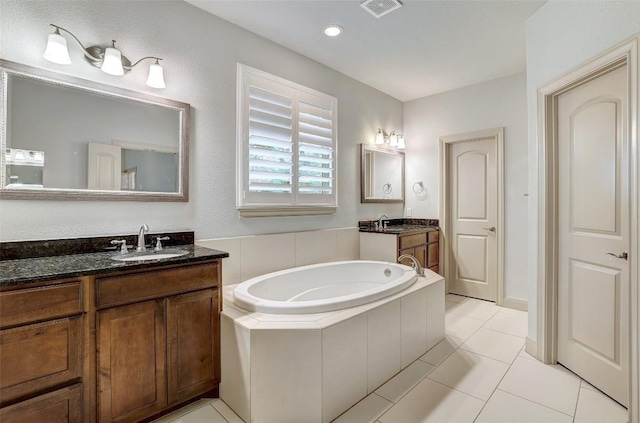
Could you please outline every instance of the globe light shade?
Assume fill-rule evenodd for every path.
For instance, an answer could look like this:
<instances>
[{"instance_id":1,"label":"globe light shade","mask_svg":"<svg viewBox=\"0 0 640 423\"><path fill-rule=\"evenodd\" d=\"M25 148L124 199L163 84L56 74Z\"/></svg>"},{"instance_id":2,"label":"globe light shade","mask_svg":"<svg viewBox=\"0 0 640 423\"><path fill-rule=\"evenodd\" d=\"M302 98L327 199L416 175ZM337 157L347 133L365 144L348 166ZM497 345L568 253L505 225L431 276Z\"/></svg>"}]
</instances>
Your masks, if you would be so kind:
<instances>
[{"instance_id":1,"label":"globe light shade","mask_svg":"<svg viewBox=\"0 0 640 423\"><path fill-rule=\"evenodd\" d=\"M400 149L404 149L406 148L404 136L401 134L399 134L397 138L397 148Z\"/></svg>"},{"instance_id":2,"label":"globe light shade","mask_svg":"<svg viewBox=\"0 0 640 423\"><path fill-rule=\"evenodd\" d=\"M384 135L381 130L382 129L379 129L376 135L375 142L375 144L380 145L384 144Z\"/></svg>"}]
</instances>

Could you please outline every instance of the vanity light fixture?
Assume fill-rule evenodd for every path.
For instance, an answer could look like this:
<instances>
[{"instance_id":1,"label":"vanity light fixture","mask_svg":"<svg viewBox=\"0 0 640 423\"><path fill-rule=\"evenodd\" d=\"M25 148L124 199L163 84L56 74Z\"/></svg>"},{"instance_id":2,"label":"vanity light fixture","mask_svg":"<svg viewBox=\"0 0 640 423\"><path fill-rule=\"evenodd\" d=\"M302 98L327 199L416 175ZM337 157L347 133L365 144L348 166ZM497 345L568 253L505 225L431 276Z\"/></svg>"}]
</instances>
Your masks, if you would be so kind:
<instances>
[{"instance_id":1,"label":"vanity light fixture","mask_svg":"<svg viewBox=\"0 0 640 423\"><path fill-rule=\"evenodd\" d=\"M382 145L386 143L391 147L394 147L400 149L405 149L406 147L405 140L403 134L397 134L393 131L387 136L385 132L381 129L378 129L378 132L376 133L375 142L376 145Z\"/></svg>"},{"instance_id":2,"label":"vanity light fixture","mask_svg":"<svg viewBox=\"0 0 640 423\"><path fill-rule=\"evenodd\" d=\"M163 69L159 63L161 58L153 56L147 56L142 58L133 64L116 48L114 39L109 47L92 46L85 48L78 38L68 30L53 24L49 24L55 28L54 33L49 34L47 46L44 55L45 59L54 63L65 65L71 64L71 59L69 55L66 39L61 35L60 31L66 32L80 45L83 50L85 60L95 67L99 67L102 71L110 75L121 76L146 59L154 59L155 63L150 65L148 77L146 84L151 87L156 88L164 88L166 87L163 75Z\"/></svg>"},{"instance_id":3,"label":"vanity light fixture","mask_svg":"<svg viewBox=\"0 0 640 423\"><path fill-rule=\"evenodd\" d=\"M338 36L343 33L343 29L340 25L333 24L329 25L328 25L323 28L323 33L328 36L330 37L334 37Z\"/></svg>"}]
</instances>

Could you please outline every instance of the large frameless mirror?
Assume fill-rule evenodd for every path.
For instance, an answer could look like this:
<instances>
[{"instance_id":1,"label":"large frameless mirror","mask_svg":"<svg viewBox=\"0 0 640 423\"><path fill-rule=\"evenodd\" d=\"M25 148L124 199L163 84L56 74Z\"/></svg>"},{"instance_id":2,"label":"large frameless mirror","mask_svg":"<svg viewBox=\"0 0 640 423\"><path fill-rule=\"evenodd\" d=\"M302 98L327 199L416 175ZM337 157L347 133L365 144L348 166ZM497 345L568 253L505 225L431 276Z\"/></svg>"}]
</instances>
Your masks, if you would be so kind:
<instances>
[{"instance_id":1,"label":"large frameless mirror","mask_svg":"<svg viewBox=\"0 0 640 423\"><path fill-rule=\"evenodd\" d=\"M0 159L0 198L7 199L167 201L188 201L188 136L190 108L188 104L96 83L2 60L0 60L0 70L2 78L2 123L0 144L3 153Z\"/></svg>"},{"instance_id":2,"label":"large frameless mirror","mask_svg":"<svg viewBox=\"0 0 640 423\"><path fill-rule=\"evenodd\" d=\"M405 158L403 152L361 144L361 203L400 203L404 201L404 166Z\"/></svg>"}]
</instances>

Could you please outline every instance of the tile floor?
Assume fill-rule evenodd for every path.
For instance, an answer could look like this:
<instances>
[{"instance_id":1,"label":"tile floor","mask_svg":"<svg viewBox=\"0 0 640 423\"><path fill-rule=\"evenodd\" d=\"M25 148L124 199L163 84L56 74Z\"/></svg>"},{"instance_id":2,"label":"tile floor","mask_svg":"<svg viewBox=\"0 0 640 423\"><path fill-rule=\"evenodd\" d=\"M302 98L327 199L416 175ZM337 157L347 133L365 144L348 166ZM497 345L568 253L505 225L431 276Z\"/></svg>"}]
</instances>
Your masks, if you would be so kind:
<instances>
[{"instance_id":1,"label":"tile floor","mask_svg":"<svg viewBox=\"0 0 640 423\"><path fill-rule=\"evenodd\" d=\"M628 421L626 410L577 376L560 366L551 366L542 364L524 351L527 322L526 313L499 307L486 302L453 295L446 295L446 338L435 347L338 418L333 423L504 423L624 423ZM153 423L243 423L220 399L198 401L158 420Z\"/></svg>"}]
</instances>

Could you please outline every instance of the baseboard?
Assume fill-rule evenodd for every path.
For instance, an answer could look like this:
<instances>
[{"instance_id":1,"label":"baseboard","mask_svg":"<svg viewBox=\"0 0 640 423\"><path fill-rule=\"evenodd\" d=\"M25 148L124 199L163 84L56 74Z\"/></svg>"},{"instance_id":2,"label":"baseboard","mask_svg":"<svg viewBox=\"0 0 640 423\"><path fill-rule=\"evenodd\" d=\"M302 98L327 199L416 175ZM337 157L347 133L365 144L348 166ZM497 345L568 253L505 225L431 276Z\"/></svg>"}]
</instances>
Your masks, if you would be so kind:
<instances>
[{"instance_id":1,"label":"baseboard","mask_svg":"<svg viewBox=\"0 0 640 423\"><path fill-rule=\"evenodd\" d=\"M522 311L528 311L528 300L524 299L517 298L511 297L505 297L503 300L502 306L508 308L514 309Z\"/></svg>"},{"instance_id":2,"label":"baseboard","mask_svg":"<svg viewBox=\"0 0 640 423\"><path fill-rule=\"evenodd\" d=\"M538 358L537 346L537 342L529 337L530 336L527 336L525 342L525 351L534 357Z\"/></svg>"}]
</instances>

